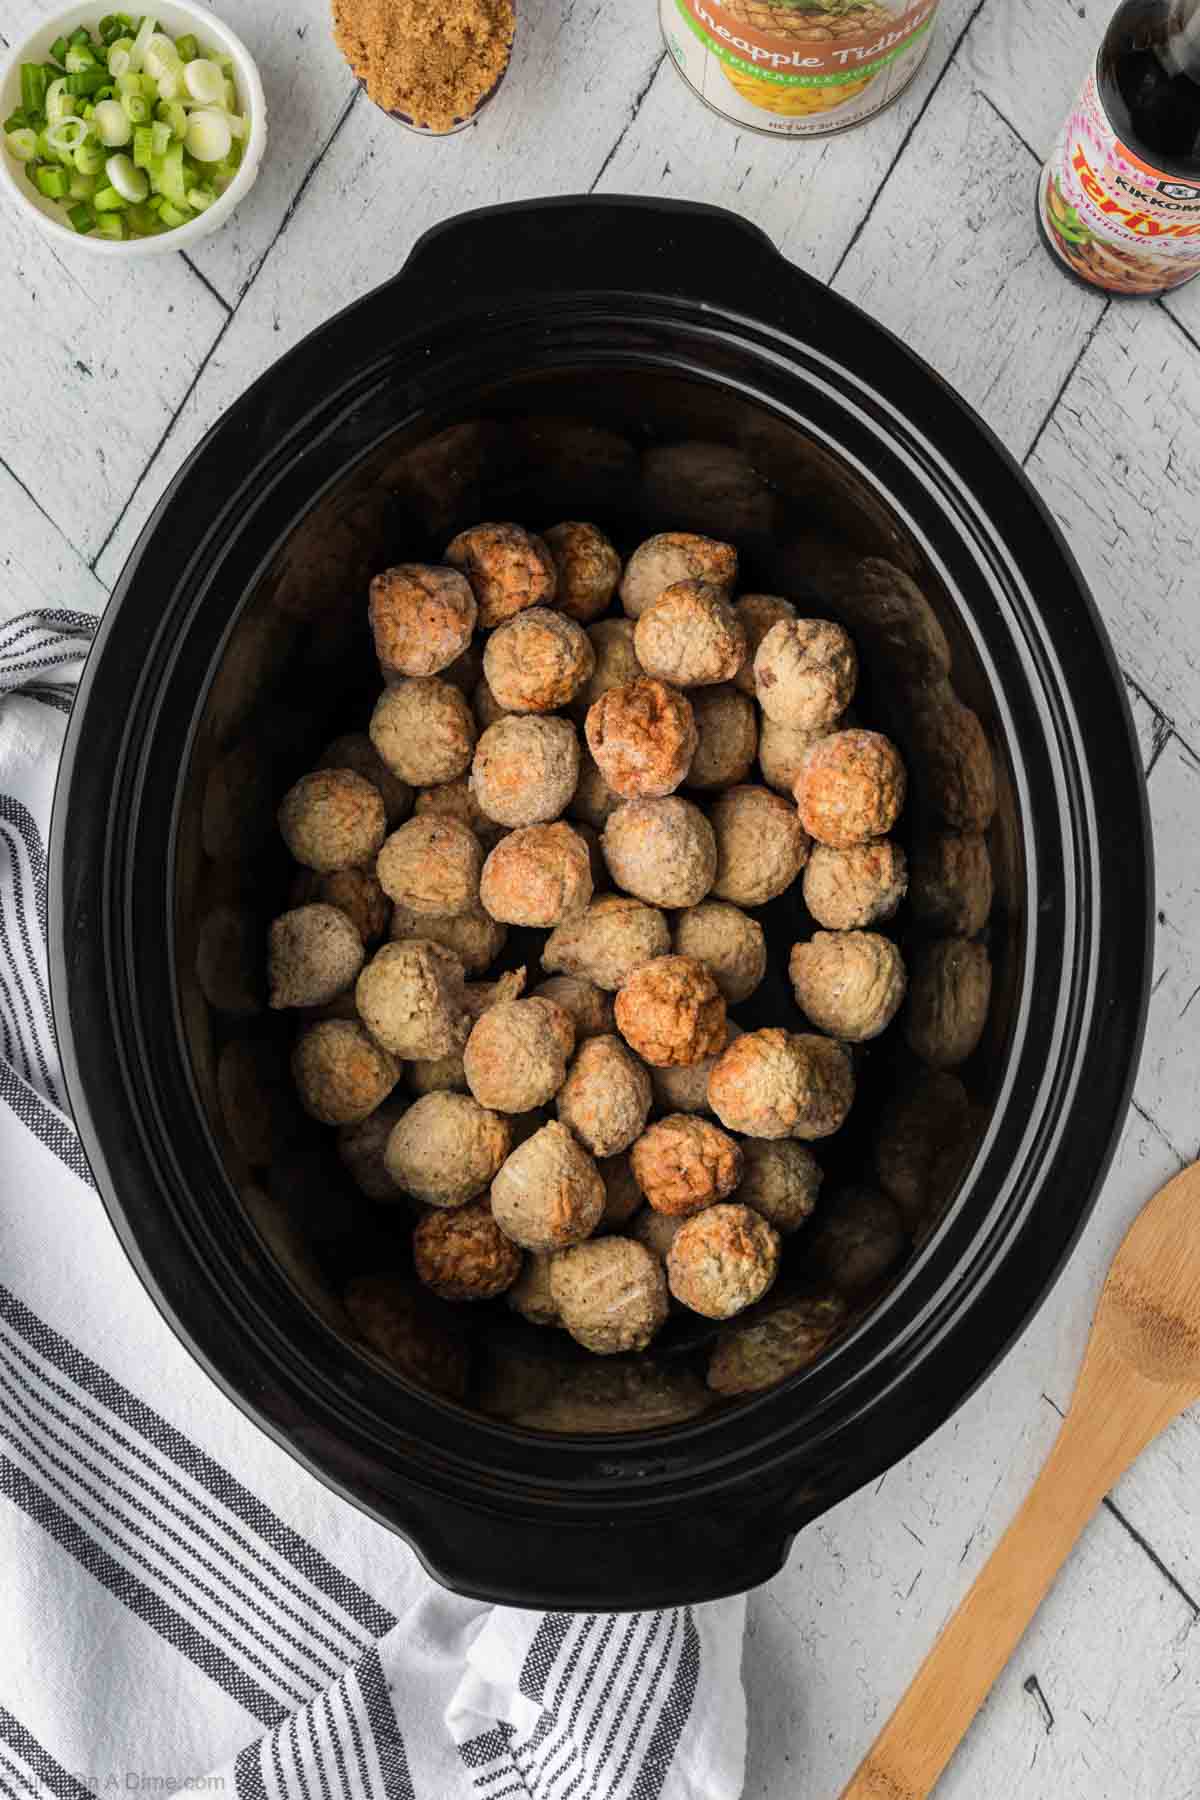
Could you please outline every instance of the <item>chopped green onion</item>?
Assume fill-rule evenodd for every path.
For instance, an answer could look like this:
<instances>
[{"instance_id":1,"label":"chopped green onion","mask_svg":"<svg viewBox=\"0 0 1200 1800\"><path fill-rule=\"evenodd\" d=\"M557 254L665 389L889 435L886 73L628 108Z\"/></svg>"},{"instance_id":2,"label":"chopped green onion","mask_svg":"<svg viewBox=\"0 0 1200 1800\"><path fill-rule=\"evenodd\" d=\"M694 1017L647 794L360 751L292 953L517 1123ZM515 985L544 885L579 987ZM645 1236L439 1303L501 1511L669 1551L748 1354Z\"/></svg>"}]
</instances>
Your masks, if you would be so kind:
<instances>
[{"instance_id":1,"label":"chopped green onion","mask_svg":"<svg viewBox=\"0 0 1200 1800\"><path fill-rule=\"evenodd\" d=\"M186 184L183 168L184 147L178 139L172 141L162 159L162 165L155 186L167 200L177 207L186 205Z\"/></svg>"},{"instance_id":2,"label":"chopped green onion","mask_svg":"<svg viewBox=\"0 0 1200 1800\"><path fill-rule=\"evenodd\" d=\"M180 35L175 41L175 48L179 57L185 64L200 56L200 52L197 38L189 33Z\"/></svg>"},{"instance_id":3,"label":"chopped green onion","mask_svg":"<svg viewBox=\"0 0 1200 1800\"><path fill-rule=\"evenodd\" d=\"M173 133L170 124L160 120L156 120L151 127L152 135L152 151L157 158L165 154L172 140Z\"/></svg>"},{"instance_id":4,"label":"chopped green onion","mask_svg":"<svg viewBox=\"0 0 1200 1800\"><path fill-rule=\"evenodd\" d=\"M68 189L68 195L73 200L91 200L101 184L96 175L86 175L76 172L69 176Z\"/></svg>"},{"instance_id":5,"label":"chopped green onion","mask_svg":"<svg viewBox=\"0 0 1200 1800\"><path fill-rule=\"evenodd\" d=\"M115 100L108 100L96 105L94 120L96 132L101 144L114 149L128 143L132 135L132 125L121 104Z\"/></svg>"},{"instance_id":6,"label":"chopped green onion","mask_svg":"<svg viewBox=\"0 0 1200 1800\"><path fill-rule=\"evenodd\" d=\"M188 120L186 142L189 153L198 161L206 163L220 162L228 156L232 142L232 134L225 113L213 111L199 111L191 114Z\"/></svg>"},{"instance_id":7,"label":"chopped green onion","mask_svg":"<svg viewBox=\"0 0 1200 1800\"><path fill-rule=\"evenodd\" d=\"M85 142L89 134L87 122L77 118L68 118L59 120L48 126L46 133L47 142L58 152L66 151L73 157L74 152Z\"/></svg>"},{"instance_id":8,"label":"chopped green onion","mask_svg":"<svg viewBox=\"0 0 1200 1800\"><path fill-rule=\"evenodd\" d=\"M68 210L67 216L73 228L80 233L86 233L94 228L96 221L93 209L84 199L72 207Z\"/></svg>"},{"instance_id":9,"label":"chopped green onion","mask_svg":"<svg viewBox=\"0 0 1200 1800\"><path fill-rule=\"evenodd\" d=\"M125 95L120 99L120 104L130 122L136 126L148 122L150 110L148 102L140 96Z\"/></svg>"},{"instance_id":10,"label":"chopped green onion","mask_svg":"<svg viewBox=\"0 0 1200 1800\"><path fill-rule=\"evenodd\" d=\"M114 46L109 50L108 63L108 69L111 76L119 81L131 73L130 66L130 50L125 47Z\"/></svg>"},{"instance_id":11,"label":"chopped green onion","mask_svg":"<svg viewBox=\"0 0 1200 1800\"><path fill-rule=\"evenodd\" d=\"M125 199L120 192L110 185L102 188L95 195L93 203L97 214L113 211L119 211L124 209L127 203Z\"/></svg>"},{"instance_id":12,"label":"chopped green onion","mask_svg":"<svg viewBox=\"0 0 1200 1800\"><path fill-rule=\"evenodd\" d=\"M97 66L97 59L87 43L72 43L64 59L64 65L68 74L80 74L87 70Z\"/></svg>"},{"instance_id":13,"label":"chopped green onion","mask_svg":"<svg viewBox=\"0 0 1200 1800\"><path fill-rule=\"evenodd\" d=\"M117 75L115 81L115 88L117 96L122 99L128 96L142 98L142 77L130 71L124 71Z\"/></svg>"},{"instance_id":14,"label":"chopped green onion","mask_svg":"<svg viewBox=\"0 0 1200 1800\"><path fill-rule=\"evenodd\" d=\"M48 82L47 74L42 66L34 64L22 64L21 69L21 106L27 114L44 111Z\"/></svg>"},{"instance_id":15,"label":"chopped green onion","mask_svg":"<svg viewBox=\"0 0 1200 1800\"><path fill-rule=\"evenodd\" d=\"M125 223L120 213L105 212L97 215L96 222L96 228L102 236L112 239L122 240L126 237Z\"/></svg>"},{"instance_id":16,"label":"chopped green onion","mask_svg":"<svg viewBox=\"0 0 1200 1800\"><path fill-rule=\"evenodd\" d=\"M38 189L46 198L59 199L66 196L68 185L68 180L65 172L62 168L44 166L37 169L35 178Z\"/></svg>"},{"instance_id":17,"label":"chopped green onion","mask_svg":"<svg viewBox=\"0 0 1200 1800\"><path fill-rule=\"evenodd\" d=\"M75 150L73 159L76 170L81 174L87 176L96 176L103 170L105 158L103 149L95 143L85 142Z\"/></svg>"},{"instance_id":18,"label":"chopped green onion","mask_svg":"<svg viewBox=\"0 0 1200 1800\"><path fill-rule=\"evenodd\" d=\"M98 66L86 71L69 74L66 78L68 92L73 96L78 98L94 96L109 83L108 73Z\"/></svg>"},{"instance_id":19,"label":"chopped green onion","mask_svg":"<svg viewBox=\"0 0 1200 1800\"><path fill-rule=\"evenodd\" d=\"M49 54L52 59L60 64L64 63L67 52L70 46L67 37L60 35L50 47Z\"/></svg>"},{"instance_id":20,"label":"chopped green onion","mask_svg":"<svg viewBox=\"0 0 1200 1800\"><path fill-rule=\"evenodd\" d=\"M247 121L245 117L227 112L226 117L232 134L235 139L244 139L247 134Z\"/></svg>"},{"instance_id":21,"label":"chopped green onion","mask_svg":"<svg viewBox=\"0 0 1200 1800\"><path fill-rule=\"evenodd\" d=\"M3 130L7 133L26 127L30 122L23 109L17 107L3 123Z\"/></svg>"},{"instance_id":22,"label":"chopped green onion","mask_svg":"<svg viewBox=\"0 0 1200 1800\"><path fill-rule=\"evenodd\" d=\"M224 102L225 110L231 113L237 111L238 101L236 86L231 79L225 77L224 86Z\"/></svg>"},{"instance_id":23,"label":"chopped green onion","mask_svg":"<svg viewBox=\"0 0 1200 1800\"><path fill-rule=\"evenodd\" d=\"M6 134L6 148L15 159L23 163L27 163L37 156L38 143L37 133L28 127L20 127Z\"/></svg>"},{"instance_id":24,"label":"chopped green onion","mask_svg":"<svg viewBox=\"0 0 1200 1800\"><path fill-rule=\"evenodd\" d=\"M48 121L53 122L61 118L73 115L75 111L74 99L67 90L66 77L62 76L51 82L46 90L45 103L45 110Z\"/></svg>"},{"instance_id":25,"label":"chopped green onion","mask_svg":"<svg viewBox=\"0 0 1200 1800\"><path fill-rule=\"evenodd\" d=\"M234 72L233 59L228 55L217 50L211 53L211 60L215 61L227 77L232 77Z\"/></svg>"},{"instance_id":26,"label":"chopped green onion","mask_svg":"<svg viewBox=\"0 0 1200 1800\"><path fill-rule=\"evenodd\" d=\"M168 123L174 137L181 139L186 135L188 120L187 115L182 105L177 101L161 102L156 110L158 117Z\"/></svg>"},{"instance_id":27,"label":"chopped green onion","mask_svg":"<svg viewBox=\"0 0 1200 1800\"><path fill-rule=\"evenodd\" d=\"M217 195L209 188L205 186L195 186L188 189L187 197L188 203L195 212L203 212L215 202Z\"/></svg>"},{"instance_id":28,"label":"chopped green onion","mask_svg":"<svg viewBox=\"0 0 1200 1800\"><path fill-rule=\"evenodd\" d=\"M184 67L183 80L187 93L193 100L209 105L220 105L224 97L225 79L217 65L207 59L195 58Z\"/></svg>"},{"instance_id":29,"label":"chopped green onion","mask_svg":"<svg viewBox=\"0 0 1200 1800\"><path fill-rule=\"evenodd\" d=\"M122 153L111 156L106 160L106 175L110 184L127 203L138 203L144 201L149 193L149 182L146 173L136 168L130 157Z\"/></svg>"},{"instance_id":30,"label":"chopped green onion","mask_svg":"<svg viewBox=\"0 0 1200 1800\"><path fill-rule=\"evenodd\" d=\"M70 34L69 43L75 46L90 44L91 36L88 26L80 25Z\"/></svg>"},{"instance_id":31,"label":"chopped green onion","mask_svg":"<svg viewBox=\"0 0 1200 1800\"><path fill-rule=\"evenodd\" d=\"M136 168L150 169L155 155L153 147L153 127L147 123L135 126L132 141L132 159Z\"/></svg>"},{"instance_id":32,"label":"chopped green onion","mask_svg":"<svg viewBox=\"0 0 1200 1800\"><path fill-rule=\"evenodd\" d=\"M189 207L185 203L182 207L178 207L167 201L159 211L158 216L166 226L173 228L188 222L194 215Z\"/></svg>"},{"instance_id":33,"label":"chopped green onion","mask_svg":"<svg viewBox=\"0 0 1200 1800\"><path fill-rule=\"evenodd\" d=\"M159 212L166 203L164 196L158 193L152 193L145 204L149 210L156 213Z\"/></svg>"},{"instance_id":34,"label":"chopped green onion","mask_svg":"<svg viewBox=\"0 0 1200 1800\"><path fill-rule=\"evenodd\" d=\"M155 31L156 21L148 15L141 19L130 51L130 67L136 72L140 72L143 66L146 48Z\"/></svg>"}]
</instances>

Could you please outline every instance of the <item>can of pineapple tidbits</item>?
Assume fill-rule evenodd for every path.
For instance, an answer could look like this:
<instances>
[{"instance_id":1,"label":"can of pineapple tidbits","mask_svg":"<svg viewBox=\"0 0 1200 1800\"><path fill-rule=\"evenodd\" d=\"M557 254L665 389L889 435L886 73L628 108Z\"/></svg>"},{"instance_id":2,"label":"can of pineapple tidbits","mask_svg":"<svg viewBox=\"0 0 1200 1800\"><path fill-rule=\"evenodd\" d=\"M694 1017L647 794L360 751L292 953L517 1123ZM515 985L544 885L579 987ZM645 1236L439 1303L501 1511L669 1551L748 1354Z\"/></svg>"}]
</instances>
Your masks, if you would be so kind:
<instances>
[{"instance_id":1,"label":"can of pineapple tidbits","mask_svg":"<svg viewBox=\"0 0 1200 1800\"><path fill-rule=\"evenodd\" d=\"M659 0L666 45L685 80L708 106L741 127L786 138L821 136L861 124L891 104L915 76L930 46L940 0Z\"/></svg>"}]
</instances>

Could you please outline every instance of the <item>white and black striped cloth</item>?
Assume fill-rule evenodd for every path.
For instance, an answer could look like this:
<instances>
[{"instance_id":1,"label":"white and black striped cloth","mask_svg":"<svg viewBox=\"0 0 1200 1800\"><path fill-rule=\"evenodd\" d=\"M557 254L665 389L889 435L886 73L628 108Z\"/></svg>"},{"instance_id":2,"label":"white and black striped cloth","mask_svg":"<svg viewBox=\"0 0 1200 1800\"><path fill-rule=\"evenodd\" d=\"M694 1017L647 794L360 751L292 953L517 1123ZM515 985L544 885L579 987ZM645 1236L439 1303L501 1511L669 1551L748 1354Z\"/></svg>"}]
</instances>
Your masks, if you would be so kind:
<instances>
[{"instance_id":1,"label":"white and black striped cloth","mask_svg":"<svg viewBox=\"0 0 1200 1800\"><path fill-rule=\"evenodd\" d=\"M746 1721L740 1674L744 1602L631 1615L537 1614L486 1608L435 1589L402 1542L320 1486L228 1402L175 1340L147 1298L112 1234L66 1110L46 985L45 841L58 748L95 621L85 613L43 609L0 624L0 1800L83 1800L94 1794L205 1790L250 1800L736 1800L742 1789Z\"/></svg>"}]
</instances>

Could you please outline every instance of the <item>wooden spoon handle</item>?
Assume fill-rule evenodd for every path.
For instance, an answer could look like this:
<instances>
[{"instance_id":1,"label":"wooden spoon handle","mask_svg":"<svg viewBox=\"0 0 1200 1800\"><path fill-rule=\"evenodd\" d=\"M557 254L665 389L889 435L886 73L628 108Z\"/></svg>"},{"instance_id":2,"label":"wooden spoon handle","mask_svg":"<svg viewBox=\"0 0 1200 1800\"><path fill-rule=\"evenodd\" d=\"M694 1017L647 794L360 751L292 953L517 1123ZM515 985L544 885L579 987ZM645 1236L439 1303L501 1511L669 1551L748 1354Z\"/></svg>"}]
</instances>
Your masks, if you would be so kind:
<instances>
[{"instance_id":1,"label":"wooden spoon handle","mask_svg":"<svg viewBox=\"0 0 1200 1800\"><path fill-rule=\"evenodd\" d=\"M1082 1530L1116 1475L1110 1448L1068 1425L1064 1427L1046 1464L1015 1519L944 1630L891 1717L843 1793L840 1800L926 1800L1024 1632Z\"/></svg>"}]
</instances>

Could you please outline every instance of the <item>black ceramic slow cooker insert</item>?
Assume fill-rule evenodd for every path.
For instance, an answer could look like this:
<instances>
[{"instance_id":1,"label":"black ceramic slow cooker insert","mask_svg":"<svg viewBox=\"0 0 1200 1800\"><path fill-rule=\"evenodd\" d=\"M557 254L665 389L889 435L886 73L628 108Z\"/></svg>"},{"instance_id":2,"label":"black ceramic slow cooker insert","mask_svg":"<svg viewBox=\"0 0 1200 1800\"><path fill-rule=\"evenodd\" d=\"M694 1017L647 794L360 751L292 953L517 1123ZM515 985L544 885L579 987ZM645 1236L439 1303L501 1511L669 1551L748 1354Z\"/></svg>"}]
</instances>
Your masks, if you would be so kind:
<instances>
[{"instance_id":1,"label":"black ceramic slow cooker insert","mask_svg":"<svg viewBox=\"0 0 1200 1800\"><path fill-rule=\"evenodd\" d=\"M57 795L50 874L55 1013L74 1112L106 1206L132 1261L171 1325L240 1407L330 1486L403 1534L441 1582L503 1603L612 1609L710 1598L759 1583L780 1567L796 1531L914 1447L957 1406L1017 1335L1049 1288L1087 1217L1123 1117L1143 1026L1152 904L1143 780L1121 681L1080 574L1024 476L961 400L879 326L783 261L757 230L707 208L587 199L494 209L455 221L423 238L397 277L303 341L231 408L181 471L138 543L110 605L74 711ZM363 603L369 573L395 560L437 559L454 531L483 519L595 519L627 550L655 529L700 529L738 544L743 586L821 603L826 559L882 555L910 573L934 605L952 647L955 691L981 717L997 766L1000 802L990 840L998 891L988 939L996 977L986 1038L964 1073L979 1122L979 1143L949 1208L881 1300L811 1368L750 1399L698 1409L704 1326L672 1324L641 1371L583 1372L563 1334L527 1328L498 1303L473 1319L474 1386L453 1401L381 1361L348 1333L336 1296L349 1274L403 1260L403 1228L310 1147L281 1167L248 1166L223 1127L215 1065L232 1032L289 1032L279 1015L242 1021L212 1012L194 976L199 921L217 905L283 910L290 876L269 825L276 800L338 731L363 728L376 687ZM502 1397L511 1380L583 1395L590 1430L515 1425ZM831 1159L860 1160L895 1069L884 1049L864 1062L858 1103ZM786 951L805 927L799 898L768 923L773 973L754 1024L787 1019Z\"/></svg>"}]
</instances>

